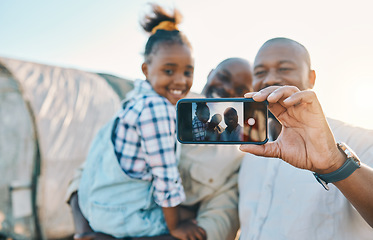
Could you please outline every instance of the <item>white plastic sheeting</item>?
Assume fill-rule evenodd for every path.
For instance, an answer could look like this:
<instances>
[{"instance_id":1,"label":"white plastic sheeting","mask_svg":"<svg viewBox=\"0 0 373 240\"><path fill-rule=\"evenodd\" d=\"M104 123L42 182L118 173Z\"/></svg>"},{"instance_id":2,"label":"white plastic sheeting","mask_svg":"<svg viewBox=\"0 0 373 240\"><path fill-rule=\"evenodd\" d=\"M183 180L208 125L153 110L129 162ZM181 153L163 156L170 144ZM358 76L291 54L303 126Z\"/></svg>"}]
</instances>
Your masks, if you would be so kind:
<instances>
[{"instance_id":1,"label":"white plastic sheeting","mask_svg":"<svg viewBox=\"0 0 373 240\"><path fill-rule=\"evenodd\" d=\"M0 62L9 70L20 85L20 92L3 94L4 90L14 83L8 83L5 77L0 78L0 173L2 180L5 175L15 181L24 180L29 181L32 168L32 159L35 153L35 139L38 139L41 160L40 173L38 184L37 203L39 211L39 218L43 233L48 238L61 238L73 233L73 223L69 207L65 202L65 195L69 180L71 179L75 169L84 161L91 141L98 129L113 116L120 106L120 99L104 78L96 74L77 70L44 65L4 58L0 58ZM32 121L23 100L28 102L35 118L36 130L37 135L34 137ZM0 206L9 200L0 196Z\"/></svg>"},{"instance_id":2,"label":"white plastic sheeting","mask_svg":"<svg viewBox=\"0 0 373 240\"><path fill-rule=\"evenodd\" d=\"M35 233L35 227L33 223L33 218L31 206L31 186L35 155L36 155L36 148L34 130L30 113L20 91L19 86L11 74L7 69L0 65L0 230L12 236L15 234L28 238L32 237Z\"/></svg>"}]
</instances>

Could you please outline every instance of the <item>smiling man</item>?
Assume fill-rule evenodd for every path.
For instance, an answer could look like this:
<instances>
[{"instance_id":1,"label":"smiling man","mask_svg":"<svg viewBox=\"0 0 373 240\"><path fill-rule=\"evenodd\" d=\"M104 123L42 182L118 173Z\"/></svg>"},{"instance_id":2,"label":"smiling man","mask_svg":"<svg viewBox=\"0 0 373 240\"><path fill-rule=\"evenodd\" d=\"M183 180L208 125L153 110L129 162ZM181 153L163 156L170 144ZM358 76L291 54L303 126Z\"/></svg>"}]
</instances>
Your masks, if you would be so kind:
<instances>
[{"instance_id":1,"label":"smiling man","mask_svg":"<svg viewBox=\"0 0 373 240\"><path fill-rule=\"evenodd\" d=\"M252 89L251 85L252 79L251 67L248 61L244 59L240 58L228 58L219 63L217 67L210 72L208 76L208 80L202 92L207 98L215 98L219 97L222 98L243 97L244 94Z\"/></svg>"},{"instance_id":2,"label":"smiling man","mask_svg":"<svg viewBox=\"0 0 373 240\"><path fill-rule=\"evenodd\" d=\"M221 140L224 141L242 141L242 126L239 125L238 120L238 115L236 109L229 107L224 112L224 119L225 123L227 126L224 131L221 135Z\"/></svg>"},{"instance_id":3,"label":"smiling man","mask_svg":"<svg viewBox=\"0 0 373 240\"><path fill-rule=\"evenodd\" d=\"M246 94L246 97L252 97L257 101L267 100L271 111L283 125L274 120L270 123L270 135L273 141L261 146L247 145L241 146L241 150L268 158L247 154L241 165L239 177L239 209L241 228L241 239L313 239L372 239L373 233L373 168L373 131L350 126L339 121L325 118L315 93L309 90L314 86L316 76L315 71L311 69L310 58L306 48L296 41L285 38L275 38L264 43L258 52L254 62L254 73L253 82L255 93ZM358 155L348 150L347 143Z\"/></svg>"}]
</instances>

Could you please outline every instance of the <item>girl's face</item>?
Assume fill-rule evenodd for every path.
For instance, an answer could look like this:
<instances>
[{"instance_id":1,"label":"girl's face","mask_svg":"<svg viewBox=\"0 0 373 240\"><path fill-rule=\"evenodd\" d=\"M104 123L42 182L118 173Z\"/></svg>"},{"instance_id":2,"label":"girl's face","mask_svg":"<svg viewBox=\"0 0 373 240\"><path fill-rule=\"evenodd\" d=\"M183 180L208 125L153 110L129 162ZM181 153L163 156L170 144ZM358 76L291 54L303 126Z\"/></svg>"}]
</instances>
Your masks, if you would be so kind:
<instances>
[{"instance_id":1,"label":"girl's face","mask_svg":"<svg viewBox=\"0 0 373 240\"><path fill-rule=\"evenodd\" d=\"M187 45L173 44L172 45L166 44L161 44L156 51L149 56L149 63L143 63L142 68L143 72L155 91L160 95L168 99L174 106L178 100L186 96L192 86L194 69L194 60L190 49Z\"/></svg>"},{"instance_id":2,"label":"girl's face","mask_svg":"<svg viewBox=\"0 0 373 240\"><path fill-rule=\"evenodd\" d=\"M205 123L209 120L210 116L210 112L208 107L204 107L206 108L203 108L196 112L196 114L198 118L201 122Z\"/></svg>"}]
</instances>

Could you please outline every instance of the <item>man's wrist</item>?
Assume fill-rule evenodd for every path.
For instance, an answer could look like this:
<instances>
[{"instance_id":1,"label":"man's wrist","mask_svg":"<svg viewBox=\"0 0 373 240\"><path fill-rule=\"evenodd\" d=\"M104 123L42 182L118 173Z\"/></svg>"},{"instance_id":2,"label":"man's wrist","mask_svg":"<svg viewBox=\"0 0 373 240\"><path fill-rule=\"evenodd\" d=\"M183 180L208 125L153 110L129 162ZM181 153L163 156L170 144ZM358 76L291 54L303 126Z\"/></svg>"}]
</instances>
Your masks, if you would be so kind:
<instances>
[{"instance_id":1,"label":"man's wrist","mask_svg":"<svg viewBox=\"0 0 373 240\"><path fill-rule=\"evenodd\" d=\"M317 181L327 190L329 190L328 183L332 183L337 182L343 180L351 175L356 169L360 168L360 161L356 154L347 145L343 143L337 143L338 148L343 155L346 160L341 167L340 166L337 170L324 174L314 173L314 175Z\"/></svg>"},{"instance_id":2,"label":"man's wrist","mask_svg":"<svg viewBox=\"0 0 373 240\"><path fill-rule=\"evenodd\" d=\"M347 159L346 155L339 150L336 145L335 154L332 155L331 159L334 160L334 164L329 167L330 168L325 169L321 169L317 171L314 172L316 173L322 175L331 173L336 171L345 163Z\"/></svg>"}]
</instances>

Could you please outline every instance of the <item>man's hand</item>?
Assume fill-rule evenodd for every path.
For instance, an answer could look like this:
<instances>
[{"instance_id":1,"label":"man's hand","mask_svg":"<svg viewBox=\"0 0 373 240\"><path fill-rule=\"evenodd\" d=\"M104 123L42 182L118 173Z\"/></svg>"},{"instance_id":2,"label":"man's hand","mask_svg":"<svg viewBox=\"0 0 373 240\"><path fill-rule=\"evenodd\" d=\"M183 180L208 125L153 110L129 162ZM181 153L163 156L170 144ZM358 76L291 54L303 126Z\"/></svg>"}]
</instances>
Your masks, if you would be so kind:
<instances>
[{"instance_id":1,"label":"man's hand","mask_svg":"<svg viewBox=\"0 0 373 240\"><path fill-rule=\"evenodd\" d=\"M344 160L343 156L336 146L336 142L327 122L315 93L312 91L301 91L297 88L292 86L270 86L258 92L248 93L244 96L248 98L252 97L256 101L260 102L266 100L269 102L269 109L273 114L282 124L282 130L280 135L276 141L260 145L241 145L240 150L261 156L280 158L292 165L299 168L306 169L319 173L326 173L331 172L337 169L343 164Z\"/></svg>"}]
</instances>

